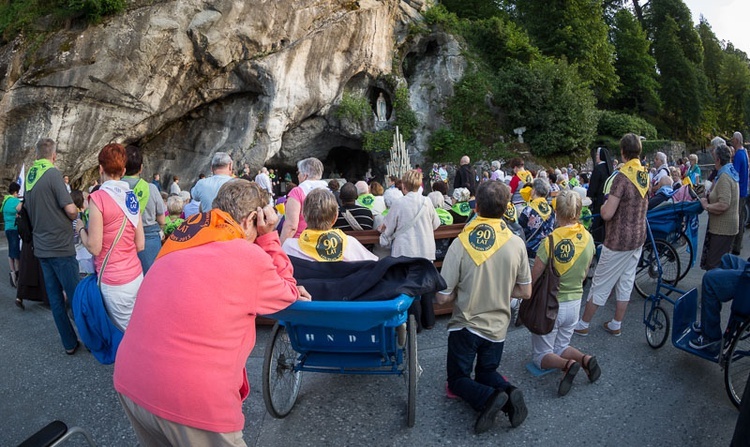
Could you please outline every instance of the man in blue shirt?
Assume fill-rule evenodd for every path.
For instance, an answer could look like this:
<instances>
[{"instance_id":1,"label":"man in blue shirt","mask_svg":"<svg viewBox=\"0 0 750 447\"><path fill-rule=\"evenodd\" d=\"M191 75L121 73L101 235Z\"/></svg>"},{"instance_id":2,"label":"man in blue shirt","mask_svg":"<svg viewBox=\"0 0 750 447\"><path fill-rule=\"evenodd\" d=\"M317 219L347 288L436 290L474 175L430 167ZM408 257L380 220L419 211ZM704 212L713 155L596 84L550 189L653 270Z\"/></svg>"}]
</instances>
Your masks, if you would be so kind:
<instances>
[{"instance_id":1,"label":"man in blue shirt","mask_svg":"<svg viewBox=\"0 0 750 447\"><path fill-rule=\"evenodd\" d=\"M746 211L746 204L748 193L748 178L749 174L748 167L748 155L746 150L743 145L743 136L741 132L735 132L732 137L731 144L735 151L734 155L733 164L735 169L739 175L739 230L733 241L732 249L732 253L736 255L740 255L742 248L742 243L747 216Z\"/></svg>"},{"instance_id":2,"label":"man in blue shirt","mask_svg":"<svg viewBox=\"0 0 750 447\"><path fill-rule=\"evenodd\" d=\"M233 163L231 158L227 153L221 152L217 152L213 157L211 163L212 176L199 180L192 189L191 193L193 200L200 202L200 208L201 212L205 212L210 211L213 207L213 201L216 196L219 189L222 185L233 178Z\"/></svg>"}]
</instances>

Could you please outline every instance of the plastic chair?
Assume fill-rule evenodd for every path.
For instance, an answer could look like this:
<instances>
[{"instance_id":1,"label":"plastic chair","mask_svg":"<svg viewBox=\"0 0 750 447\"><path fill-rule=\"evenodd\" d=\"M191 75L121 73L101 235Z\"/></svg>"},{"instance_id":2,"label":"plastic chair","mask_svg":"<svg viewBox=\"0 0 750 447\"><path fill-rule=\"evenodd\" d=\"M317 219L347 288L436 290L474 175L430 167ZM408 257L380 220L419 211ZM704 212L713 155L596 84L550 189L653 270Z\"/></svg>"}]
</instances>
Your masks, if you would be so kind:
<instances>
[{"instance_id":1,"label":"plastic chair","mask_svg":"<svg viewBox=\"0 0 750 447\"><path fill-rule=\"evenodd\" d=\"M73 427L69 428L63 421L56 420L51 422L21 443L18 447L54 447L59 445L75 434L81 434L86 440L89 446L93 447L97 446L88 432L82 428L78 427Z\"/></svg>"}]
</instances>

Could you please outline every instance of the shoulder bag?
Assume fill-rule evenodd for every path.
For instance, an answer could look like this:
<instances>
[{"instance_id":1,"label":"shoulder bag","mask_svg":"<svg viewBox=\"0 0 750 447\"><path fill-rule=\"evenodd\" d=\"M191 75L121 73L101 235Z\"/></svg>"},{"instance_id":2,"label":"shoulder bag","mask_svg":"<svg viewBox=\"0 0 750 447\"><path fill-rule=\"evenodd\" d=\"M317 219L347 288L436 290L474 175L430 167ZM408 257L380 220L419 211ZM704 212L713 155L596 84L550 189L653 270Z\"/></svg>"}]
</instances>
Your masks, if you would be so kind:
<instances>
[{"instance_id":1,"label":"shoulder bag","mask_svg":"<svg viewBox=\"0 0 750 447\"><path fill-rule=\"evenodd\" d=\"M72 308L75 322L81 340L99 362L103 364L110 364L114 362L117 350L124 335L122 331L112 320L108 314L100 288L102 276L108 260L124 231L128 219L123 216L123 222L113 243L107 253L97 276L89 275L78 283L72 302Z\"/></svg>"},{"instance_id":2,"label":"shoulder bag","mask_svg":"<svg viewBox=\"0 0 750 447\"><path fill-rule=\"evenodd\" d=\"M533 285L531 299L521 301L518 318L532 333L539 335L545 335L550 333L554 329L559 307L557 297L559 289L560 277L554 268L554 254L553 252L554 246L551 234L548 238L548 262L542 274Z\"/></svg>"}]
</instances>

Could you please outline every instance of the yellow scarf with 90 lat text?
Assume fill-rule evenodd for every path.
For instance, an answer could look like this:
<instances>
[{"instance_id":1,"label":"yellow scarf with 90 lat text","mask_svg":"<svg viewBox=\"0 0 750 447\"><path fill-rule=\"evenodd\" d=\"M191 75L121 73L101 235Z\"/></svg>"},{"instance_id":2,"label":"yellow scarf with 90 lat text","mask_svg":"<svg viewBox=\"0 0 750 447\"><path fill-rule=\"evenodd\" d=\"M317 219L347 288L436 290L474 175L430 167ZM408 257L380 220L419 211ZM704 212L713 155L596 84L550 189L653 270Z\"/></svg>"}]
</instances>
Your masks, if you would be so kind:
<instances>
[{"instance_id":1,"label":"yellow scarf with 90 lat text","mask_svg":"<svg viewBox=\"0 0 750 447\"><path fill-rule=\"evenodd\" d=\"M302 232L298 241L300 248L303 252L317 261L322 262L329 262L342 261L348 241L347 235L338 229L324 230L317 230L307 229Z\"/></svg>"},{"instance_id":2,"label":"yellow scarf with 90 lat text","mask_svg":"<svg viewBox=\"0 0 750 447\"><path fill-rule=\"evenodd\" d=\"M550 205L545 198L540 197L532 200L527 205L537 212L541 218L545 221L551 216L552 210Z\"/></svg>"},{"instance_id":3,"label":"yellow scarf with 90 lat text","mask_svg":"<svg viewBox=\"0 0 750 447\"><path fill-rule=\"evenodd\" d=\"M589 232L579 223L570 226L560 227L554 230L552 234L553 240L553 246L554 266L559 275L563 275L574 266L579 257L583 254L588 244L591 237ZM547 244L543 244L544 247L547 248Z\"/></svg>"},{"instance_id":4,"label":"yellow scarf with 90 lat text","mask_svg":"<svg viewBox=\"0 0 750 447\"><path fill-rule=\"evenodd\" d=\"M480 265L488 259L508 241L513 234L509 229L507 225L501 218L497 219L493 219L478 217L467 225L458 236L463 246L469 254L476 265Z\"/></svg>"},{"instance_id":5,"label":"yellow scarf with 90 lat text","mask_svg":"<svg viewBox=\"0 0 750 447\"><path fill-rule=\"evenodd\" d=\"M636 187L640 193L641 197L645 197L649 188L649 181L648 172L642 166L638 158L634 158L626 162L621 168L619 172L627 177Z\"/></svg>"}]
</instances>

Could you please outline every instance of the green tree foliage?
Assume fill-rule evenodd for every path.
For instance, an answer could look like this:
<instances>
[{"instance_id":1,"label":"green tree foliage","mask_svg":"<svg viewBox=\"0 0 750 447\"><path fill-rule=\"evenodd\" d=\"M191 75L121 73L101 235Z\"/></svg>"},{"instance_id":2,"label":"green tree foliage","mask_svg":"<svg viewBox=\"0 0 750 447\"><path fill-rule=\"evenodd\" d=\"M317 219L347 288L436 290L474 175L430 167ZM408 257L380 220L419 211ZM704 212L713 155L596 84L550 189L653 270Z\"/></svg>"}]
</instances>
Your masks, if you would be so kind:
<instances>
[{"instance_id":1,"label":"green tree foliage","mask_svg":"<svg viewBox=\"0 0 750 447\"><path fill-rule=\"evenodd\" d=\"M746 130L750 122L747 107L750 102L750 67L745 59L736 54L725 53L722 60L721 69L717 80L719 100L717 106L719 121L719 129L724 133L728 134L736 130Z\"/></svg>"},{"instance_id":2,"label":"green tree foliage","mask_svg":"<svg viewBox=\"0 0 750 447\"><path fill-rule=\"evenodd\" d=\"M39 20L43 17L47 17L55 24L59 26L72 20L82 19L89 23L97 23L104 17L124 11L127 5L126 0L12 0L0 2L0 33L4 42L8 42L21 32L33 31L37 28Z\"/></svg>"},{"instance_id":3,"label":"green tree foliage","mask_svg":"<svg viewBox=\"0 0 750 447\"><path fill-rule=\"evenodd\" d=\"M543 157L558 156L569 156L587 147L593 139L597 123L595 104L595 99L591 91L581 79L575 68L562 61L556 61L549 59L542 59L527 65L515 63L499 73L494 102L503 110L505 118L504 128L527 127L523 138L529 144L534 155Z\"/></svg>"},{"instance_id":4,"label":"green tree foliage","mask_svg":"<svg viewBox=\"0 0 750 447\"><path fill-rule=\"evenodd\" d=\"M663 120L672 129L673 137L684 138L690 141L700 141L707 132L703 129L708 90L706 78L702 68L703 58L703 49L698 33L693 27L690 11L681 0L652 0L648 11L647 20L653 40L653 47L660 75L660 95L664 105Z\"/></svg>"},{"instance_id":5,"label":"green tree foliage","mask_svg":"<svg viewBox=\"0 0 750 447\"><path fill-rule=\"evenodd\" d=\"M503 10L503 2L495 0L442 0L441 4L449 11L456 14L458 17L472 19L484 19L502 14Z\"/></svg>"},{"instance_id":6,"label":"green tree foliage","mask_svg":"<svg viewBox=\"0 0 750 447\"><path fill-rule=\"evenodd\" d=\"M533 0L516 0L515 5L521 23L528 31L533 41L541 50L546 55L562 58L577 66L582 79L591 83L598 100L606 101L617 91L618 79L613 63L614 59L614 48L608 39L608 28L603 18L603 6L601 0L567 0L563 1Z\"/></svg>"},{"instance_id":7,"label":"green tree foliage","mask_svg":"<svg viewBox=\"0 0 750 447\"><path fill-rule=\"evenodd\" d=\"M645 32L631 12L625 9L621 9L614 15L613 22L612 37L616 52L615 65L616 72L620 79L621 85L619 90L610 102L611 107L636 113L655 115L661 106L661 100L658 93L659 87L656 70L656 61L650 53L650 45Z\"/></svg>"},{"instance_id":8,"label":"green tree foliage","mask_svg":"<svg viewBox=\"0 0 750 447\"><path fill-rule=\"evenodd\" d=\"M640 117L633 115L609 111L599 111L598 116L597 135L605 136L617 139L621 138L624 134L631 132L644 137L650 140L657 138L657 132L655 127Z\"/></svg>"},{"instance_id":9,"label":"green tree foliage","mask_svg":"<svg viewBox=\"0 0 750 447\"><path fill-rule=\"evenodd\" d=\"M721 44L716 36L707 20L701 16L697 29L703 49L703 69L706 76L710 93L715 96L718 94L718 79L721 68L723 53Z\"/></svg>"}]
</instances>

